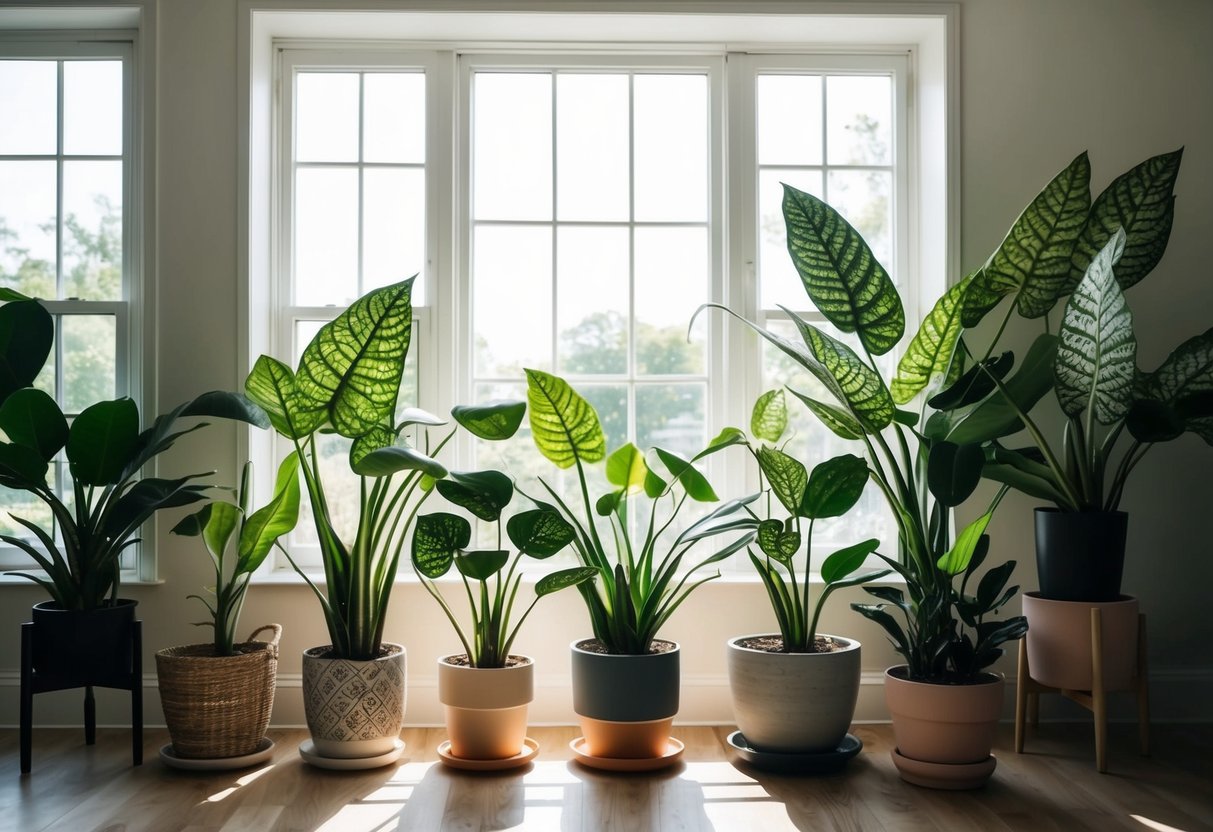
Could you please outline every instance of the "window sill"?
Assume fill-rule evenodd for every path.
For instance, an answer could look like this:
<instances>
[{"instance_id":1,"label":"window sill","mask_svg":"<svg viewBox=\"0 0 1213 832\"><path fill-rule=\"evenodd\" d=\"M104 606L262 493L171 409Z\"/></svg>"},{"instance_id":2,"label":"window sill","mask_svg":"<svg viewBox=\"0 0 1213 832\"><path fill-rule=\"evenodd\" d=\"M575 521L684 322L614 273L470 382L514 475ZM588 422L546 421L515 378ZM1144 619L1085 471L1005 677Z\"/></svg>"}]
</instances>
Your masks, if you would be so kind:
<instances>
[{"instance_id":1,"label":"window sill","mask_svg":"<svg viewBox=\"0 0 1213 832\"><path fill-rule=\"evenodd\" d=\"M0 574L0 587L7 586L16 586L33 587L40 590L39 586L26 579L11 575ZM123 577L120 581L120 587L139 586L157 586L167 583L164 579L145 580L134 578L129 578ZM11 567L15 570L25 571L18 567Z\"/></svg>"},{"instance_id":2,"label":"window sill","mask_svg":"<svg viewBox=\"0 0 1213 832\"><path fill-rule=\"evenodd\" d=\"M305 586L303 579L295 571L277 570L263 574L254 575L252 584L266 586ZM760 579L756 574L743 572L726 572L711 583L719 585L726 584L760 584ZM414 573L398 574L393 585L420 585L420 579ZM904 577L894 574L872 582L873 585L904 585ZM533 571L526 571L522 573L523 584L533 585L547 572ZM309 573L309 577L321 588L324 584L324 573ZM440 579L436 582L441 586L458 583L458 578L452 575ZM819 586L823 585L819 572L812 572L810 576L810 586Z\"/></svg>"}]
</instances>

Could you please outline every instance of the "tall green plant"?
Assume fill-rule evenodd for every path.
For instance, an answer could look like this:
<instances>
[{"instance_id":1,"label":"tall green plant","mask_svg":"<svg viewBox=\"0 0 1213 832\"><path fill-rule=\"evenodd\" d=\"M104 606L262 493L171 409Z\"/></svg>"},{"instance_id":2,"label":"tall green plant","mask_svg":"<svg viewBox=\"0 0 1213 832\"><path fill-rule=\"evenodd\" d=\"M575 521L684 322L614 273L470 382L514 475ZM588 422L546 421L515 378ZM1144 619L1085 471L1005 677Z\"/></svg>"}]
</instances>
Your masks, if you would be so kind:
<instances>
[{"instance_id":1,"label":"tall green plant","mask_svg":"<svg viewBox=\"0 0 1213 832\"><path fill-rule=\"evenodd\" d=\"M594 408L563 379L539 370L526 369L532 436L540 452L560 469L576 469L581 511L575 511L546 480L539 480L553 502L536 501L541 509L556 511L575 529L573 545L581 564L594 570L598 580L579 584L595 637L613 654L647 654L660 629L695 588L720 574L704 575L701 570L745 547L753 538L757 520L742 510L759 495L728 501L675 535L671 528L687 502L718 502L714 489L693 463L738 442L737 437L723 435L690 460L662 448L651 449L666 476L653 469L642 451L630 442L607 456L605 436ZM683 569L689 554L701 541L736 530L743 533L721 549ZM605 461L606 478L614 488L592 500L584 466ZM634 537L628 507L643 494L649 502L647 517L638 518L639 533ZM607 518L611 536L604 541L595 517Z\"/></svg>"}]
</instances>

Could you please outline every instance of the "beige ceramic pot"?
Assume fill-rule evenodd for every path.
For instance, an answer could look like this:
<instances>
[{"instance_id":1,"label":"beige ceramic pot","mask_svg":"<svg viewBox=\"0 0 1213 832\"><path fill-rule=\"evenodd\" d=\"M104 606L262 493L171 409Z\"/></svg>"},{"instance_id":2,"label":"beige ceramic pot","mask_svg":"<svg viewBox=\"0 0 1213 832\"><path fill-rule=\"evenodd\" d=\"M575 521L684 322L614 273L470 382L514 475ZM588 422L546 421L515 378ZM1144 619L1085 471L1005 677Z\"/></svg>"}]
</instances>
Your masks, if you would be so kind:
<instances>
[{"instance_id":1,"label":"beige ceramic pot","mask_svg":"<svg viewBox=\"0 0 1213 832\"><path fill-rule=\"evenodd\" d=\"M438 661L438 679L439 699L444 707L445 719L453 756L464 759L485 760L507 759L519 754L523 749L526 736L528 704L533 700L533 660L525 656L509 656L516 664L502 668L477 668L451 661L461 658L466 661L466 654L442 657Z\"/></svg>"},{"instance_id":2,"label":"beige ceramic pot","mask_svg":"<svg viewBox=\"0 0 1213 832\"><path fill-rule=\"evenodd\" d=\"M902 756L925 762L966 767L989 759L1001 711L1004 682L1001 676L984 674L985 681L969 685L934 684L908 680L905 665L887 669L884 680L887 704L892 717L897 748Z\"/></svg>"},{"instance_id":3,"label":"beige ceramic pot","mask_svg":"<svg viewBox=\"0 0 1213 832\"><path fill-rule=\"evenodd\" d=\"M1028 592L1023 595L1023 612L1029 623L1026 645L1031 678L1044 685L1064 690L1088 691L1093 689L1092 636L1092 609L1098 608L1100 612L1105 690L1129 689L1136 669L1139 605L1136 598L1122 595L1119 600L1106 602L1057 601L1043 598L1038 592Z\"/></svg>"},{"instance_id":4,"label":"beige ceramic pot","mask_svg":"<svg viewBox=\"0 0 1213 832\"><path fill-rule=\"evenodd\" d=\"M405 703L405 650L401 645L384 642L382 656L364 661L330 658L331 645L305 650L303 654L303 691L306 719L317 755L332 758L355 758L380 756L393 750L402 728Z\"/></svg>"}]
</instances>

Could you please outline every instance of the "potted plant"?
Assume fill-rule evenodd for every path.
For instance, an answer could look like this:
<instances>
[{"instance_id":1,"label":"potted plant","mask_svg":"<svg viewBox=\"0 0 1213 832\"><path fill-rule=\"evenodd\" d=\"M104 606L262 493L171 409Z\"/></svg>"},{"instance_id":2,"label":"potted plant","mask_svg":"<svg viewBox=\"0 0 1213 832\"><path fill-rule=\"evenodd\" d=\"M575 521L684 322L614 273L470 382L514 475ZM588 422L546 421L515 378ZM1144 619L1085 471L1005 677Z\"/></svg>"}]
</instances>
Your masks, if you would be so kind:
<instances>
[{"instance_id":1,"label":"potted plant","mask_svg":"<svg viewBox=\"0 0 1213 832\"><path fill-rule=\"evenodd\" d=\"M541 560L557 554L573 541L573 528L554 510L538 508L513 515L506 524L506 534L516 549L513 555L501 548L501 515L514 496L514 485L506 475L492 471L453 472L435 484L442 498L497 526L496 549L469 549L473 528L466 518L446 511L419 516L413 537L412 560L424 587L435 599L454 628L464 651L438 659L439 699L443 705L449 740L439 747L440 757L450 765L467 768L506 768L529 763L539 748L526 737L528 705L533 697L533 659L510 652L521 627L540 598L591 579L598 573L591 567L573 567L552 572L536 581L533 599L515 620L513 614L522 579L518 568L523 556ZM454 566L465 589L471 621L466 632L435 582ZM520 401L505 437L513 434L520 423L526 404Z\"/></svg>"},{"instance_id":2,"label":"potted plant","mask_svg":"<svg viewBox=\"0 0 1213 832\"><path fill-rule=\"evenodd\" d=\"M654 767L672 763L682 747L668 736L679 701L679 646L658 636L660 629L696 587L718 576L701 570L743 548L753 539L757 520L743 510L757 495L726 502L678 532L673 525L688 502L716 502L719 497L693 463L736 443L736 438L723 435L690 460L660 447L652 451L665 473L658 473L634 444L628 443L607 456L605 437L595 409L563 379L538 370L527 369L529 415L533 439L540 452L561 469L575 469L578 493L571 506L549 482L539 480L553 502L539 502L539 508L556 511L574 528L573 548L581 565L594 569L597 581L578 584L589 615L594 638L578 639L571 644L574 708L585 736L572 744L582 762L603 767ZM606 480L613 488L595 499L590 498L585 466L605 461ZM690 560L690 553L703 541L728 532L741 532L733 541L702 559ZM643 494L650 502L633 530L629 516L630 503ZM608 519L611 535L603 539L595 517Z\"/></svg>"},{"instance_id":3,"label":"potted plant","mask_svg":"<svg viewBox=\"0 0 1213 832\"><path fill-rule=\"evenodd\" d=\"M861 684L860 644L856 639L818 633L817 625L825 601L835 590L887 576L890 570L854 574L880 544L874 538L833 552L819 568L823 587L811 607L809 566L815 521L845 515L859 500L870 476L863 458L845 454L823 462L808 472L803 464L777 446L787 429L787 405L783 389L765 392L756 402L751 415L751 436L742 441L757 463L764 486L766 516L757 527L758 554L748 548L748 555L766 590L780 632L737 637L728 641L728 671L738 732L729 739L747 761L760 766L821 770L839 767L863 746L855 737L844 748ZM772 495L786 516L776 518ZM803 568L798 569L796 559L803 553Z\"/></svg>"},{"instance_id":4,"label":"potted plant","mask_svg":"<svg viewBox=\"0 0 1213 832\"><path fill-rule=\"evenodd\" d=\"M1001 706L1003 679L985 670L1002 654L1001 644L1025 634L1024 618L993 619L1018 588L1006 588L1015 561L1004 563L974 579L990 548L986 528L1003 492L996 495L985 512L952 537L951 510L970 496L980 480L983 455L979 444L957 444L937 437L930 429L924 390L945 387L929 401L960 396L974 403L992 395L992 388L975 387L957 355L968 278L950 289L935 304L908 345L889 384L878 371L875 358L892 350L904 336L905 312L894 285L861 236L842 216L821 200L785 184L783 207L791 256L813 305L840 331L855 334L863 357L842 341L785 309L800 338L798 343L746 321L749 326L801 366L827 390L831 402L797 393L811 412L839 437L860 443L873 481L886 499L898 531L898 558L881 558L904 578L907 587L865 587L882 603L851 606L883 627L907 664L888 669L885 688L897 742L893 757L903 778L924 785L961 789L983 784L996 765L990 751ZM916 399L921 402L918 413L897 407Z\"/></svg>"},{"instance_id":5,"label":"potted plant","mask_svg":"<svg viewBox=\"0 0 1213 832\"><path fill-rule=\"evenodd\" d=\"M296 525L299 507L299 486L295 460L287 459L280 468L273 497L264 507L250 513L251 463L246 463L235 502L213 501L182 520L171 530L174 534L202 538L214 568L213 601L193 594L206 607L210 620L198 624L213 629L212 642L165 648L156 653L158 685L171 743L161 748L160 758L173 767L235 768L259 762L272 754L273 742L265 737L274 700L280 624L259 627L241 644L234 637L251 577L278 541ZM268 630L273 634L268 641L256 641L258 634Z\"/></svg>"}]
</instances>

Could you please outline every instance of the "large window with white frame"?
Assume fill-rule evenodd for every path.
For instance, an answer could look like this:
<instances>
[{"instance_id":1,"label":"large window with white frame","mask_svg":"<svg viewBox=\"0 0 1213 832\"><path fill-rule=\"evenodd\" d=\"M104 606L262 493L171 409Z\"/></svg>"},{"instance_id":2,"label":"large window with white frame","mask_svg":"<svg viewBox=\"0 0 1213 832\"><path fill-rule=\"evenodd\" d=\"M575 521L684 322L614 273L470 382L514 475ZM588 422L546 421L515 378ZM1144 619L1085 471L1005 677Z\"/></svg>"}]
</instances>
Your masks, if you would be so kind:
<instances>
[{"instance_id":1,"label":"large window with white frame","mask_svg":"<svg viewBox=\"0 0 1213 832\"><path fill-rule=\"evenodd\" d=\"M817 319L787 258L780 205L781 181L830 200L863 233L901 287L915 288L908 249L908 60L905 54L744 54L711 49L602 54L590 44L549 53L454 48L422 53L382 48L323 50L309 42L306 49L283 48L278 69L275 284L278 301L271 313L279 354L297 356L312 331L363 290L419 271L411 384L421 406L441 413L454 404L525 396L524 366L553 371L569 379L598 409L612 449L627 440L693 453L725 425L747 421L749 404L764 390L784 383L812 395L811 381L716 315L702 316L688 332L691 315L703 301L723 302L778 329L785 307ZM515 476L526 493L537 494L532 477L555 474L523 432L511 442L459 446L453 468L499 467ZM846 449L806 414L795 419L791 450L811 465ZM735 497L757 481L741 453L714 458L709 476ZM875 499L818 537L823 550L852 536L844 524L861 523L866 537L887 520ZM303 522L293 544L305 562L310 546Z\"/></svg>"}]
</instances>

